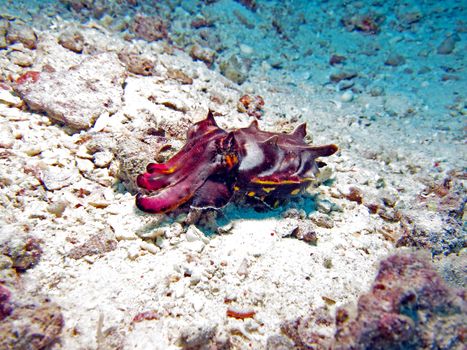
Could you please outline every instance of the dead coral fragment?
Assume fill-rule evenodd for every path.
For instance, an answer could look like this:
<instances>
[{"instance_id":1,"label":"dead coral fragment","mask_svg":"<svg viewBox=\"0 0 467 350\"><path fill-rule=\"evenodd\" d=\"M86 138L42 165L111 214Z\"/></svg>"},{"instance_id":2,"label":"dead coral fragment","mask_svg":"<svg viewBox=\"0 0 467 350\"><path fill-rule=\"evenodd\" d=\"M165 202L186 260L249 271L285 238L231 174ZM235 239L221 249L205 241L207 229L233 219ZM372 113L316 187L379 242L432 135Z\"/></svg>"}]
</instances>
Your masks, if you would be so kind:
<instances>
[{"instance_id":1,"label":"dead coral fragment","mask_svg":"<svg viewBox=\"0 0 467 350\"><path fill-rule=\"evenodd\" d=\"M348 193L345 193L344 195L347 200L357 202L355 203L362 204L363 200L363 194L362 190L357 187L353 186L349 188Z\"/></svg>"},{"instance_id":2,"label":"dead coral fragment","mask_svg":"<svg viewBox=\"0 0 467 350\"><path fill-rule=\"evenodd\" d=\"M452 175L439 182L430 182L418 197L419 204L442 215L444 224L442 230L432 228L428 225L418 222L407 216L403 217L401 223L401 230L402 234L397 243L397 247L401 246L418 247L430 249L433 255L456 253L465 247L467 243L465 232L466 200L467 191L463 184L463 177L462 173L456 174L452 172Z\"/></svg>"},{"instance_id":3,"label":"dead coral fragment","mask_svg":"<svg viewBox=\"0 0 467 350\"><path fill-rule=\"evenodd\" d=\"M64 325L64 319L59 306L48 301L46 301L39 305L26 305L16 308L12 314L0 323L0 349L30 350L36 350L45 349L58 340Z\"/></svg>"},{"instance_id":4,"label":"dead coral fragment","mask_svg":"<svg viewBox=\"0 0 467 350\"><path fill-rule=\"evenodd\" d=\"M293 349L330 349L331 339L334 330L333 323L333 319L327 310L322 308L312 311L308 317L295 319L295 320L285 322L281 326L281 331L291 339L295 343L295 347Z\"/></svg>"},{"instance_id":5,"label":"dead coral fragment","mask_svg":"<svg viewBox=\"0 0 467 350\"><path fill-rule=\"evenodd\" d=\"M123 85L125 70L115 53L104 53L85 58L80 64L69 69L52 73L42 72L39 79L33 84L18 84L14 85L15 92L26 102L29 108L35 111L44 112L50 117L64 123L72 129L89 129L102 113L114 114L122 103Z\"/></svg>"},{"instance_id":6,"label":"dead coral fragment","mask_svg":"<svg viewBox=\"0 0 467 350\"><path fill-rule=\"evenodd\" d=\"M169 68L167 71L167 77L171 79L179 81L181 84L185 84L189 85L193 84L193 79L185 73L182 71L177 69Z\"/></svg>"},{"instance_id":7,"label":"dead coral fragment","mask_svg":"<svg viewBox=\"0 0 467 350\"><path fill-rule=\"evenodd\" d=\"M238 84L242 84L248 77L249 67L243 60L236 55L233 54L228 58L220 62L219 67L222 75L223 75L230 80Z\"/></svg>"},{"instance_id":8,"label":"dead coral fragment","mask_svg":"<svg viewBox=\"0 0 467 350\"><path fill-rule=\"evenodd\" d=\"M282 324L281 331L295 342L295 349L324 349L345 350L386 349L390 350L403 349L463 349L465 326L464 317L467 307L464 291L450 288L436 272L427 258L420 255L402 253L391 256L381 262L380 269L370 292L360 296L356 311L345 308L337 309L334 321L325 308L313 310L308 317L296 319Z\"/></svg>"}]
</instances>

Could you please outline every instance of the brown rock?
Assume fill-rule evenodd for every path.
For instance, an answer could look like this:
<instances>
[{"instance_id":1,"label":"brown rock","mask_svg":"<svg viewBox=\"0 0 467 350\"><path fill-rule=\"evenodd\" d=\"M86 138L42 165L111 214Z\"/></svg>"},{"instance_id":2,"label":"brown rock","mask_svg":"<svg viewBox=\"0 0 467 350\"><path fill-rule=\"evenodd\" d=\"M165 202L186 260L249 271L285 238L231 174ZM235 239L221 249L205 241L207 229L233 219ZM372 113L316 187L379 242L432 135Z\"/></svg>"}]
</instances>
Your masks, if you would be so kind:
<instances>
[{"instance_id":1,"label":"brown rock","mask_svg":"<svg viewBox=\"0 0 467 350\"><path fill-rule=\"evenodd\" d=\"M402 65L406 62L405 58L401 55L395 53L391 53L388 57L385 62L385 65L392 66L394 67Z\"/></svg>"},{"instance_id":2,"label":"brown rock","mask_svg":"<svg viewBox=\"0 0 467 350\"><path fill-rule=\"evenodd\" d=\"M154 74L154 62L150 59L146 57L139 55L135 53L127 52L120 52L118 55L119 59L124 63L128 70L132 73L141 75L145 76L149 76Z\"/></svg>"},{"instance_id":3,"label":"brown rock","mask_svg":"<svg viewBox=\"0 0 467 350\"><path fill-rule=\"evenodd\" d=\"M459 40L457 35L451 35L446 38L443 41L438 47L437 49L437 53L440 54L445 55L450 54L454 51L456 43Z\"/></svg>"},{"instance_id":4,"label":"brown rock","mask_svg":"<svg viewBox=\"0 0 467 350\"><path fill-rule=\"evenodd\" d=\"M177 80L178 81L183 84L187 84L189 85L193 84L193 79L182 71L177 69L173 69L169 68L167 72L167 76L171 79Z\"/></svg>"},{"instance_id":5,"label":"brown rock","mask_svg":"<svg viewBox=\"0 0 467 350\"><path fill-rule=\"evenodd\" d=\"M80 31L74 30L68 30L62 33L61 33L58 39L59 44L68 49L72 51L77 53L81 53L83 51L84 45L84 38Z\"/></svg>"},{"instance_id":6,"label":"brown rock","mask_svg":"<svg viewBox=\"0 0 467 350\"><path fill-rule=\"evenodd\" d=\"M238 56L232 55L227 59L220 62L219 67L222 75L223 75L230 80L238 84L242 84L246 80L248 76L248 68Z\"/></svg>"},{"instance_id":7,"label":"brown rock","mask_svg":"<svg viewBox=\"0 0 467 350\"><path fill-rule=\"evenodd\" d=\"M355 71L341 71L330 75L330 81L334 82L335 83L339 82L343 80L349 80L354 78L358 76L358 73Z\"/></svg>"},{"instance_id":8,"label":"brown rock","mask_svg":"<svg viewBox=\"0 0 467 350\"><path fill-rule=\"evenodd\" d=\"M26 47L30 49L35 49L37 45L37 37L33 29L26 25L13 23L9 26L7 34L7 41L10 43L20 42Z\"/></svg>"},{"instance_id":9,"label":"brown rock","mask_svg":"<svg viewBox=\"0 0 467 350\"><path fill-rule=\"evenodd\" d=\"M214 51L208 48L202 47L196 44L191 47L190 51L190 55L193 59L198 60L200 60L204 62L209 66L214 62L215 55Z\"/></svg>"}]
</instances>

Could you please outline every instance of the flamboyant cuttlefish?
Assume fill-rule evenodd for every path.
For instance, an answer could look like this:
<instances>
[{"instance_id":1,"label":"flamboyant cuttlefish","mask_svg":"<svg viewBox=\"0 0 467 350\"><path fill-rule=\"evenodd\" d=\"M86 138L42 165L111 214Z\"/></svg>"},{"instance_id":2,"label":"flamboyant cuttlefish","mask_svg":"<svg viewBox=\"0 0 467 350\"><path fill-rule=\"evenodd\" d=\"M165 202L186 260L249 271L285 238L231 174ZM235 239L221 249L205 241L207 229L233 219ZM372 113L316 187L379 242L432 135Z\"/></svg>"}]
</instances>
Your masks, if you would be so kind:
<instances>
[{"instance_id":1,"label":"flamboyant cuttlefish","mask_svg":"<svg viewBox=\"0 0 467 350\"><path fill-rule=\"evenodd\" d=\"M164 164L150 163L147 167L147 172L137 177L137 185L151 193L136 195L136 205L140 210L151 213L164 213L172 211L183 205L199 208L222 208L233 198L239 196L255 199L270 207L274 207L288 197L300 193L310 185L318 172L317 158L333 155L339 149L333 144L318 146L309 145L304 140L306 133L306 124L301 124L291 134L275 133L259 130L257 121L252 122L249 127L228 132L218 127L210 110L207 118L193 125L187 132L187 142L181 150Z\"/></svg>"}]
</instances>

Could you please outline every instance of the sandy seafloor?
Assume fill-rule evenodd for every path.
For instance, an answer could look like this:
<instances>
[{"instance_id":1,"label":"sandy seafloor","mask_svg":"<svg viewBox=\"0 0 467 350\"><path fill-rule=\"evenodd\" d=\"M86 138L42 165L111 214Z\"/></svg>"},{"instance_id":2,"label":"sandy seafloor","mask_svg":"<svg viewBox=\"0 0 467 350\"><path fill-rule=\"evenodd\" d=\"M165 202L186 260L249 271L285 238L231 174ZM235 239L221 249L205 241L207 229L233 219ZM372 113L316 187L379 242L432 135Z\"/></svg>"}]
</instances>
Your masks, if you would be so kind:
<instances>
[{"instance_id":1,"label":"sandy seafloor","mask_svg":"<svg viewBox=\"0 0 467 350\"><path fill-rule=\"evenodd\" d=\"M187 348L280 349L267 340L281 333L281 324L323 309L332 316L337 308L355 304L360 295L369 291L383 258L400 251L421 250L452 288L465 288L466 91L466 5L464 1L370 1L257 1L255 8L231 0L209 1L113 1L0 1L4 46L0 37L0 239L3 254L0 284L9 291L13 311L27 305L30 310L53 306L55 323L46 327L28 314L5 313L4 321L22 330L18 338L44 333L54 341L40 343L49 349L172 349ZM248 207L232 204L219 211L217 221L209 214L149 215L136 209L134 177L150 162L166 160L183 146L186 129L213 109L219 126L230 129L248 126L254 118L238 108L238 99L245 94L262 96L265 104L258 120L261 130L288 133L304 121L314 144L336 143L340 151L327 159L321 176L328 180L278 209L259 213ZM160 17L168 30L157 39L133 24L138 14ZM255 311L252 318L238 319L227 316L226 310ZM40 72L37 82L16 80L28 71ZM23 251L31 261L20 268L14 261ZM333 326L323 328L323 338L333 336ZM17 341L11 348L35 348ZM309 243L300 233L314 236Z\"/></svg>"}]
</instances>

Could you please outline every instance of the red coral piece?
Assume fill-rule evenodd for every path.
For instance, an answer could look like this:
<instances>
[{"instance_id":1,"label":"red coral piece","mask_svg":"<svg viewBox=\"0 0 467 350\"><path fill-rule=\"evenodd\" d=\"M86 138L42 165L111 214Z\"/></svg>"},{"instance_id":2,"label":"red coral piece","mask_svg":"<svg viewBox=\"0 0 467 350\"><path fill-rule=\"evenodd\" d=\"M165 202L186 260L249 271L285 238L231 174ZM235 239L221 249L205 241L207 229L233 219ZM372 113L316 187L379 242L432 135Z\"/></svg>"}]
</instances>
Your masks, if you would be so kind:
<instances>
[{"instance_id":1,"label":"red coral piece","mask_svg":"<svg viewBox=\"0 0 467 350\"><path fill-rule=\"evenodd\" d=\"M157 320L161 317L160 316L158 312L153 310L148 310L150 311L145 311L138 314L133 318L132 322L135 323L141 322L145 320Z\"/></svg>"},{"instance_id":2,"label":"red coral piece","mask_svg":"<svg viewBox=\"0 0 467 350\"><path fill-rule=\"evenodd\" d=\"M28 71L19 77L18 77L15 82L18 84L25 84L23 83L30 82L35 83L39 80L40 76L40 72L36 71Z\"/></svg>"},{"instance_id":3,"label":"red coral piece","mask_svg":"<svg viewBox=\"0 0 467 350\"><path fill-rule=\"evenodd\" d=\"M245 319L255 317L253 316L257 313L253 310L239 310L231 308L229 308L226 310L226 314L229 318L230 317L238 319Z\"/></svg>"}]
</instances>

